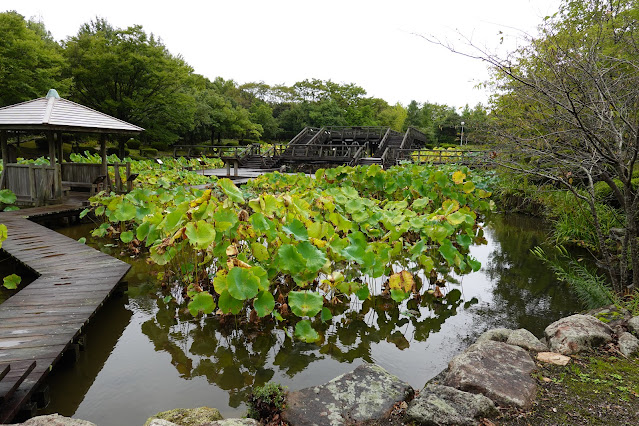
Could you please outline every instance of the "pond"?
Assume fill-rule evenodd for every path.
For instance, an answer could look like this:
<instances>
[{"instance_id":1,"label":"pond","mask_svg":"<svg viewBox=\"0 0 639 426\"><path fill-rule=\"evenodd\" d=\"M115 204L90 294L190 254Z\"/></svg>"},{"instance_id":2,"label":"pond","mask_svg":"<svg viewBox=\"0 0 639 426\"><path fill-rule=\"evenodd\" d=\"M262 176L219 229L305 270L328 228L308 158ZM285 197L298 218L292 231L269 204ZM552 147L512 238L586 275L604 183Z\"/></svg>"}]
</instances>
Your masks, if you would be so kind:
<instances>
[{"instance_id":1,"label":"pond","mask_svg":"<svg viewBox=\"0 0 639 426\"><path fill-rule=\"evenodd\" d=\"M142 425L147 418L157 412L180 407L212 406L219 409L224 417L242 417L246 411L245 401L253 385L260 385L270 380L281 383L293 390L324 383L364 362L374 362L418 389L445 368L449 359L469 345L483 331L493 327L526 328L539 337L552 321L581 310L577 300L563 284L558 283L542 263L529 254L530 249L543 242L546 236L539 221L527 217L493 215L486 225L488 244L471 248L471 254L483 263L482 270L458 278L458 284L448 284L443 300L426 295L423 300L398 309L395 303L385 303L381 297L362 303L336 317L320 342L311 344L292 340L282 330L212 317L197 319L177 309L173 302L165 303L150 266L143 260L124 259L133 265L127 277L128 293L109 301L87 328L87 346L74 366L59 368L50 375L51 404L41 413L58 413L91 421L100 425ZM58 230L74 238L88 235L93 226L82 225ZM102 250L115 256L119 253L117 247L101 246ZM98 244L89 237L89 244Z\"/></svg>"}]
</instances>

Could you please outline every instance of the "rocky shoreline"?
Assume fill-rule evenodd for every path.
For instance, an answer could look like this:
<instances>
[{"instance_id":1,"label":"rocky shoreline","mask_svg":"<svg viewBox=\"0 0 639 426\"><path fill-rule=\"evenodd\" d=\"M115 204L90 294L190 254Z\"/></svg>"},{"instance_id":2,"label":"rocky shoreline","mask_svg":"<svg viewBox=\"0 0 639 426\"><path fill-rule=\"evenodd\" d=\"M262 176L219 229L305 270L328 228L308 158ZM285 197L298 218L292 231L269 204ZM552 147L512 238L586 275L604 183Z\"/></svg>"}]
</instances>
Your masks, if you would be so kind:
<instances>
[{"instance_id":1,"label":"rocky shoreline","mask_svg":"<svg viewBox=\"0 0 639 426\"><path fill-rule=\"evenodd\" d=\"M285 410L281 413L281 420L292 425L393 424L441 425L462 425L491 424L489 419L499 415L499 409L512 409L527 410L534 404L539 386L531 374L543 363L565 365L571 362L571 356L606 344L627 358L639 352L639 316L634 317L612 306L561 319L549 325L540 340L525 329L512 330L503 328L486 331L469 347L450 361L447 369L428 382L423 389L418 391L377 365L365 364L324 384L288 393ZM257 425L261 423L251 419L223 419L217 410L203 407L196 409L179 409L157 414L149 419L145 426L188 426ZM51 425L56 426L93 426L90 422L53 415L34 418L20 425L27 426Z\"/></svg>"}]
</instances>

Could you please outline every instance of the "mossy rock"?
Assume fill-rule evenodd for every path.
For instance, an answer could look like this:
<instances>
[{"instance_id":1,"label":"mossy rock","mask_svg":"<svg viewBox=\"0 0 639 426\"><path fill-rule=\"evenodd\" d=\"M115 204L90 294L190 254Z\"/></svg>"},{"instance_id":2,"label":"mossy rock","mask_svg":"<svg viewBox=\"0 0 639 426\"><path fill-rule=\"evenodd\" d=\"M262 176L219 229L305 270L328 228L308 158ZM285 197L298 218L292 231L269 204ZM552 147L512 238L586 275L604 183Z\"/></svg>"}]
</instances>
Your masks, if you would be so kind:
<instances>
[{"instance_id":1,"label":"mossy rock","mask_svg":"<svg viewBox=\"0 0 639 426\"><path fill-rule=\"evenodd\" d=\"M202 424L224 419L223 418L218 409L207 407L200 407L191 409L179 408L158 413L146 420L145 426L149 425L153 419L159 419L166 420L181 426L198 426Z\"/></svg>"}]
</instances>

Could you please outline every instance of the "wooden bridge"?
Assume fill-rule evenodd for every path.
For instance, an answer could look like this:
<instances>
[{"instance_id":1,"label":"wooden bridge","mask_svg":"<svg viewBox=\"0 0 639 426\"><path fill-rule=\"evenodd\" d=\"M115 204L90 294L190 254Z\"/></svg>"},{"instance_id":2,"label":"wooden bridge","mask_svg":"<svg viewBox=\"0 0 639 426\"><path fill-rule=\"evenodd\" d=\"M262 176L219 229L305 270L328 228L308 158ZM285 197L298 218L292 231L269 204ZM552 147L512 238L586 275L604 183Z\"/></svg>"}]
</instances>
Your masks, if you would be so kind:
<instances>
[{"instance_id":1,"label":"wooden bridge","mask_svg":"<svg viewBox=\"0 0 639 426\"><path fill-rule=\"evenodd\" d=\"M333 164L356 165L378 164L386 168L404 161L420 163L443 164L452 163L470 165L485 164L494 153L489 151L467 150L433 150L424 148L428 141L426 135L411 127L404 133L397 132L387 127L324 127L320 128L306 127L287 144L276 144L266 151L259 145L237 147L202 145L178 145L174 147L174 156L184 155L192 157L196 154L220 158L226 163L228 175L232 165L237 176L238 167L273 169L286 165L294 167L303 164L326 166Z\"/></svg>"},{"instance_id":2,"label":"wooden bridge","mask_svg":"<svg viewBox=\"0 0 639 426\"><path fill-rule=\"evenodd\" d=\"M2 249L38 274L38 278L0 305L0 423L10 422L25 404L29 404L32 397L48 374L65 353L72 353L78 350L77 340L81 334L83 328L113 291L129 269L129 265L29 220L50 215L75 215L83 208L76 204L48 206L11 212L0 213L0 222L8 227L8 238L2 243Z\"/></svg>"}]
</instances>

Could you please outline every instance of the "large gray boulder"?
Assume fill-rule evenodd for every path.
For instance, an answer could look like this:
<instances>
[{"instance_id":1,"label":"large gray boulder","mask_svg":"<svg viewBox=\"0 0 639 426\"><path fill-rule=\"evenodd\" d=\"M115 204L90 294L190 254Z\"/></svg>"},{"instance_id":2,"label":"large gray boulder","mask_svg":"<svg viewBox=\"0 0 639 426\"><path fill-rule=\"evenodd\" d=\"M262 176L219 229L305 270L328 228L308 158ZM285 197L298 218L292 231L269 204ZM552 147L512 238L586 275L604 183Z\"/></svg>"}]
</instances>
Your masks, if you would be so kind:
<instances>
[{"instance_id":1,"label":"large gray boulder","mask_svg":"<svg viewBox=\"0 0 639 426\"><path fill-rule=\"evenodd\" d=\"M493 416L498 413L494 403L488 398L482 395L470 393L446 386L431 384L425 387L416 398L411 401L406 412L406 419L422 425L475 425L480 418Z\"/></svg>"},{"instance_id":2,"label":"large gray boulder","mask_svg":"<svg viewBox=\"0 0 639 426\"><path fill-rule=\"evenodd\" d=\"M635 316L629 320L627 324L628 330L638 336L639 336L639 316Z\"/></svg>"},{"instance_id":3,"label":"large gray boulder","mask_svg":"<svg viewBox=\"0 0 639 426\"><path fill-rule=\"evenodd\" d=\"M199 407L197 408L188 409L182 408L174 409L158 413L147 420L144 426L150 426L155 418L168 421L174 423L179 426L200 426L204 424L223 419L223 417L217 409L208 407Z\"/></svg>"},{"instance_id":4,"label":"large gray boulder","mask_svg":"<svg viewBox=\"0 0 639 426\"><path fill-rule=\"evenodd\" d=\"M464 353L453 358L449 363L449 370L443 384L468 392L483 394L501 406L527 409L531 407L535 397L537 386L530 374L536 366L527 351L519 347L496 341L485 341L471 345Z\"/></svg>"},{"instance_id":5,"label":"large gray boulder","mask_svg":"<svg viewBox=\"0 0 639 426\"><path fill-rule=\"evenodd\" d=\"M544 332L548 342L548 345L551 351L567 355L578 353L607 343L612 340L613 331L610 327L594 317L589 315L581 315L577 314L559 320L549 325Z\"/></svg>"},{"instance_id":6,"label":"large gray boulder","mask_svg":"<svg viewBox=\"0 0 639 426\"><path fill-rule=\"evenodd\" d=\"M326 425L357 424L367 422L381 421L389 417L396 403L409 400L413 397L414 391L411 386L392 375L379 366L371 364L365 364L320 386L312 387L288 393L286 408L282 413L282 419L294 425Z\"/></svg>"},{"instance_id":7,"label":"large gray boulder","mask_svg":"<svg viewBox=\"0 0 639 426\"><path fill-rule=\"evenodd\" d=\"M22 423L15 425L16 426L20 425L21 426L97 426L93 423L88 421L66 417L62 416L58 414L49 414L51 415L46 415L34 417Z\"/></svg>"},{"instance_id":8,"label":"large gray boulder","mask_svg":"<svg viewBox=\"0 0 639 426\"><path fill-rule=\"evenodd\" d=\"M524 348L522 349L531 350L537 352L543 352L548 350L548 347L544 344L538 339L529 331L522 328L523 329L514 330L511 332L506 341L507 344L518 346Z\"/></svg>"},{"instance_id":9,"label":"large gray boulder","mask_svg":"<svg viewBox=\"0 0 639 426\"><path fill-rule=\"evenodd\" d=\"M628 332L624 332L619 335L618 340L618 346L621 353L627 357L629 357L633 355L639 351L639 339Z\"/></svg>"},{"instance_id":10,"label":"large gray boulder","mask_svg":"<svg viewBox=\"0 0 639 426\"><path fill-rule=\"evenodd\" d=\"M506 342L510 336L513 330L505 328L496 328L488 330L483 333L476 339L475 343L479 343L487 341L491 341Z\"/></svg>"}]
</instances>

